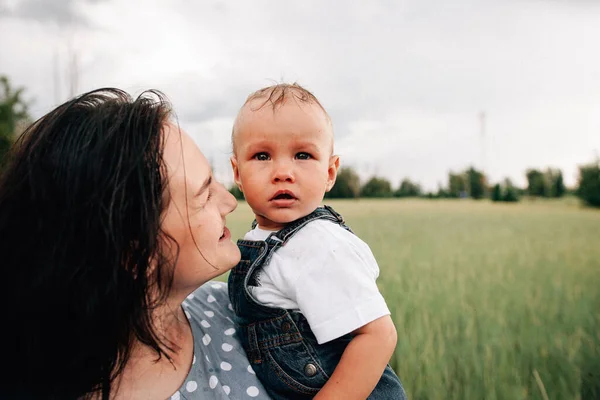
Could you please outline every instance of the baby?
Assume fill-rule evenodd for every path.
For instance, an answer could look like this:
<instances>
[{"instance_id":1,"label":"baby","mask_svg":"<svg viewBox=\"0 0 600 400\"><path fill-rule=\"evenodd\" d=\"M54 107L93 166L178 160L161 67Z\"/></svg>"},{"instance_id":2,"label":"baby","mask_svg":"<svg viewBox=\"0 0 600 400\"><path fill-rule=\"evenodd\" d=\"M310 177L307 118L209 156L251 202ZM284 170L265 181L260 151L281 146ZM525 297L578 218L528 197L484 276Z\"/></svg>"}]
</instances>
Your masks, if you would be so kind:
<instances>
[{"instance_id":1,"label":"baby","mask_svg":"<svg viewBox=\"0 0 600 400\"><path fill-rule=\"evenodd\" d=\"M324 194L334 186L340 158L333 154L333 128L328 114L313 94L296 84L278 84L260 90L250 95L237 116L232 133L233 154L231 158L235 181L255 214L254 227L238 243L243 259L229 274L229 294L236 316L237 331L254 370L273 399L405 399L406 395L398 378L387 364L396 346L397 334L387 306L376 285L379 269L370 248L346 226L342 217L328 206L320 207Z\"/></svg>"}]
</instances>

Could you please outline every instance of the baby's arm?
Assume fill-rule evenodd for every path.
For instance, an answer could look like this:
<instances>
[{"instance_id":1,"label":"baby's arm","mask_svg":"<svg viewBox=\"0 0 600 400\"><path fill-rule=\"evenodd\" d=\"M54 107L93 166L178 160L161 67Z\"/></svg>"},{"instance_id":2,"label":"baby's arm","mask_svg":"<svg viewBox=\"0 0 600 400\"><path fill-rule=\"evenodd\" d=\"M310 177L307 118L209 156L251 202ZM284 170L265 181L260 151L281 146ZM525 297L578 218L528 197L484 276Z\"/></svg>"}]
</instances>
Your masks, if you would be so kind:
<instances>
[{"instance_id":1,"label":"baby's arm","mask_svg":"<svg viewBox=\"0 0 600 400\"><path fill-rule=\"evenodd\" d=\"M331 377L314 399L319 400L341 399L345 400L358 399L365 400L373 390L382 376L383 372L393 353L397 342L397 333L391 318L387 315L373 321L354 331L354 337L349 343Z\"/></svg>"}]
</instances>

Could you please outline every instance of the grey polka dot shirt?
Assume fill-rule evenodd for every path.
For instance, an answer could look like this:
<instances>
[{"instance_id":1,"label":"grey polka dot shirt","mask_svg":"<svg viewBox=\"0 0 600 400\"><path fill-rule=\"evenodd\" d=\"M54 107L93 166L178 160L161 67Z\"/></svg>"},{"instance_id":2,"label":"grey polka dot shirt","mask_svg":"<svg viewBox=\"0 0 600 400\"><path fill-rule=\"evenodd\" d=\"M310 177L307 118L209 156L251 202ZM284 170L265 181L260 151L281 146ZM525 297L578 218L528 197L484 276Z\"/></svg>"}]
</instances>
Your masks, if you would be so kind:
<instances>
[{"instance_id":1,"label":"grey polka dot shirt","mask_svg":"<svg viewBox=\"0 0 600 400\"><path fill-rule=\"evenodd\" d=\"M237 339L233 322L233 313L227 292L227 285L221 282L211 281L200 287L183 302L183 308L191 326L194 337L194 355L191 369L185 381L179 390L171 396L171 400L214 399L270 399L251 367L243 349Z\"/></svg>"}]
</instances>

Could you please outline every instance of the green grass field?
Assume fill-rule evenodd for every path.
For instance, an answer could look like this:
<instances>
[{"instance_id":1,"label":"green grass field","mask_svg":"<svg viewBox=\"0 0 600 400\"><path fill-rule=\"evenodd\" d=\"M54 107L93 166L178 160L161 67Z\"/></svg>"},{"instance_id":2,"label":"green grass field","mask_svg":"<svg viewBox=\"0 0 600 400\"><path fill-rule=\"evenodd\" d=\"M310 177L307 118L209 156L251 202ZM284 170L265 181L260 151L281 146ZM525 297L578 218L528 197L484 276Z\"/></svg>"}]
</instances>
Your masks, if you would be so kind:
<instances>
[{"instance_id":1,"label":"green grass field","mask_svg":"<svg viewBox=\"0 0 600 400\"><path fill-rule=\"evenodd\" d=\"M600 211L580 208L575 201L548 202L543 201L514 204L492 204L488 202L419 200L361 200L326 202L340 212L356 233L370 245L379 263L381 272L378 284L386 299L398 331L398 344L390 365L397 371L411 399L584 399L600 398ZM227 221L234 238L242 237L252 219L252 214L246 203L240 203L239 208Z\"/></svg>"}]
</instances>

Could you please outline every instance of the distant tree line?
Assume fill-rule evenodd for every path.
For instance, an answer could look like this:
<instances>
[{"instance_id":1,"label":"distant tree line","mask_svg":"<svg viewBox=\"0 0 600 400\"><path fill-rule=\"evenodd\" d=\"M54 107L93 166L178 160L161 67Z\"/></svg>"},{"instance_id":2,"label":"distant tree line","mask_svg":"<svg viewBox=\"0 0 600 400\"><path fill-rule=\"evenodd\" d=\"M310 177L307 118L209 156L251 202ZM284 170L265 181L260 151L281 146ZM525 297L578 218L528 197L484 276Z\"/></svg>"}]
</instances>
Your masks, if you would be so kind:
<instances>
[{"instance_id":1,"label":"distant tree line","mask_svg":"<svg viewBox=\"0 0 600 400\"><path fill-rule=\"evenodd\" d=\"M338 173L336 183L330 192L326 194L326 198L407 198L412 197L433 198L465 198L480 199L489 198L495 202L517 202L522 196L553 198L560 198L567 193L562 173L559 169L549 168L545 170L529 169L525 172L527 188L518 188L507 178L501 182L490 185L484 173L472 167L457 173L450 171L446 185L439 184L437 192L423 192L421 185L408 178L403 179L395 189L387 178L372 176L363 184L355 170L350 167L342 167ZM14 140L31 121L28 111L29 102L23 99L24 88L13 88L6 76L0 76L0 171L5 160L5 155ZM579 167L579 176L576 188L572 191L587 204L594 207L600 207L600 158L594 162ZM243 194L235 184L229 189L236 198L243 199Z\"/></svg>"},{"instance_id":2,"label":"distant tree line","mask_svg":"<svg viewBox=\"0 0 600 400\"><path fill-rule=\"evenodd\" d=\"M373 176L362 184L359 176L352 167L344 167L339 170L336 182L331 191L326 194L326 198L352 199L359 198L426 198L430 199L451 198L470 198L478 200L488 198L495 202L518 202L522 197L527 196L533 198L560 198L569 192L564 183L562 171L558 169L549 168L544 171L533 169L526 170L527 188L520 188L514 185L507 177L501 182L491 185L487 184L487 179L483 172L471 167L462 172L449 172L446 186L440 184L436 192L423 192L421 185L408 178L403 179L395 189L387 178ZM595 163L579 166L579 178L577 186L572 192L581 198L586 204L596 207L600 207L600 161ZM230 189L231 193L238 199L243 199L243 193L234 184Z\"/></svg>"}]
</instances>

